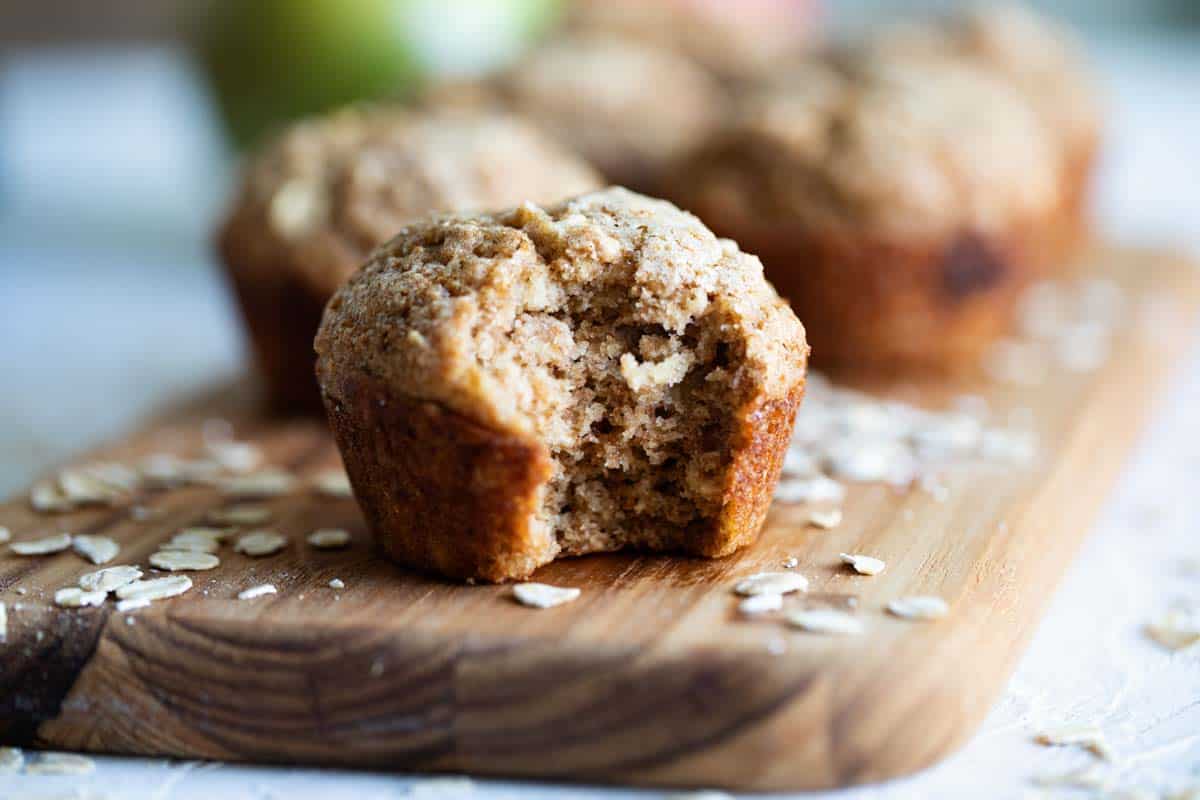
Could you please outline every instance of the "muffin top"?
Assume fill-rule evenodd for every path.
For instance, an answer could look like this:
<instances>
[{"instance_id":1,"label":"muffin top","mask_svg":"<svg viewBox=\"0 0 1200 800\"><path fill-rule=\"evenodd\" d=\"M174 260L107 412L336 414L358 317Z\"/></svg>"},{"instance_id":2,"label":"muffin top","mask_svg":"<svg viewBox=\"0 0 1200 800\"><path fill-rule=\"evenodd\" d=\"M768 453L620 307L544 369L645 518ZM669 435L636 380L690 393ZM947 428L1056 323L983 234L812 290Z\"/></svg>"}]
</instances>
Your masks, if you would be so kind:
<instances>
[{"instance_id":1,"label":"muffin top","mask_svg":"<svg viewBox=\"0 0 1200 800\"><path fill-rule=\"evenodd\" d=\"M378 107L348 109L291 126L246 164L241 190L225 228L226 243L233 239L246 252L239 260L239 268L273 270L286 264L317 290L329 294L363 262L372 249L392 237L405 223L432 213L464 209L504 208L527 200L550 202L602 186L602 180L589 166L525 122L509 115L460 109L418 112Z\"/></svg>"},{"instance_id":2,"label":"muffin top","mask_svg":"<svg viewBox=\"0 0 1200 800\"><path fill-rule=\"evenodd\" d=\"M724 94L716 83L699 65L675 53L614 36L578 35L555 40L535 50L498 79L498 89L513 109L538 123L545 131L576 148L612 182L637 185L669 161L698 143L714 126L724 105Z\"/></svg>"},{"instance_id":3,"label":"muffin top","mask_svg":"<svg viewBox=\"0 0 1200 800\"><path fill-rule=\"evenodd\" d=\"M568 24L571 29L586 32L606 32L636 39L686 55L702 65L721 80L739 82L759 79L769 74L781 60L788 59L804 48L811 38L815 22L815 4L809 0L740 0L736 3L713 2L709 0L574 0L569 8Z\"/></svg>"},{"instance_id":4,"label":"muffin top","mask_svg":"<svg viewBox=\"0 0 1200 800\"><path fill-rule=\"evenodd\" d=\"M965 226L985 233L1048 211L1057 200L1057 153L1037 116L1009 84L967 64L919 60L844 58L838 61L813 60L747 100L738 116L681 170L683 194L694 207L729 221L729 228L796 224L837 233L909 237L938 236Z\"/></svg>"},{"instance_id":5,"label":"muffin top","mask_svg":"<svg viewBox=\"0 0 1200 800\"><path fill-rule=\"evenodd\" d=\"M961 13L928 21L898 24L885 29L866 45L878 56L911 59L916 57L961 58L1002 76L1013 84L1034 106L1040 116L1067 147L1093 144L1101 128L1101 104L1081 50L1069 32L1054 22L1024 6L999 4L975 7Z\"/></svg>"},{"instance_id":6,"label":"muffin top","mask_svg":"<svg viewBox=\"0 0 1200 800\"><path fill-rule=\"evenodd\" d=\"M567 418L597 381L619 380L636 392L646 386L680 382L691 366L679 345L686 340L690 349L719 348L717 340L703 341L702 329L738 351L731 384L738 391L784 394L802 380L807 351L802 325L765 279L760 261L710 232L699 220L667 203L614 187L544 208L529 203L493 215L455 215L413 224L377 252L330 301L316 342L319 378L329 388L340 370L349 368L387 382L396 393L439 402L491 427L522 433L535 432L554 447L579 435Z\"/></svg>"}]
</instances>

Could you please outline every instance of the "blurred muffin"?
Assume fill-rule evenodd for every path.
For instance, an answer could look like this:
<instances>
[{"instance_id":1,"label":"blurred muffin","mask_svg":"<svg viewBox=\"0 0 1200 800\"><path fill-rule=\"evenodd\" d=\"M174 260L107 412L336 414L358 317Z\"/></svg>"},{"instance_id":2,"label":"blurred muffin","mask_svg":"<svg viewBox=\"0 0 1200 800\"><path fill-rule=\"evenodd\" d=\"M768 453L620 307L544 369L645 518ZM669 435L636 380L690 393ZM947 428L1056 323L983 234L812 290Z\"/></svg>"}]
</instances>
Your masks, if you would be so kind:
<instances>
[{"instance_id":1,"label":"blurred muffin","mask_svg":"<svg viewBox=\"0 0 1200 800\"><path fill-rule=\"evenodd\" d=\"M341 288L329 305L317 337L318 372L331 424L362 510L383 550L401 563L459 578L495 581L520 578L556 558L628 547L718 557L754 542L766 516L804 388L807 348L803 327L763 276L762 264L668 203L614 188L544 207L527 204L495 214L450 216L408 225Z\"/></svg>"},{"instance_id":2,"label":"blurred muffin","mask_svg":"<svg viewBox=\"0 0 1200 800\"><path fill-rule=\"evenodd\" d=\"M580 35L551 40L502 73L483 83L460 83L435 86L422 100L427 107L494 107L507 109L533 121L547 133L580 152L609 182L656 196L665 168L700 142L716 126L728 101L718 84L702 68L683 56L635 41L607 35Z\"/></svg>"},{"instance_id":3,"label":"blurred muffin","mask_svg":"<svg viewBox=\"0 0 1200 800\"><path fill-rule=\"evenodd\" d=\"M976 360L983 348L1007 327L1019 289L1045 268L1045 238L1053 232L1058 201L1058 153L1028 103L1006 82L963 64L862 60L808 63L783 86L766 88L747 102L742 113L680 167L674 197L717 231L763 259L769 280L788 298L807 329L816 364L955 368Z\"/></svg>"},{"instance_id":4,"label":"blurred muffin","mask_svg":"<svg viewBox=\"0 0 1200 800\"><path fill-rule=\"evenodd\" d=\"M725 82L741 83L765 78L783 61L793 58L811 42L817 22L817 3L813 0L740 0L736 3L707 0L573 0L568 15L568 27L585 32L606 32L632 38L688 56Z\"/></svg>"},{"instance_id":5,"label":"blurred muffin","mask_svg":"<svg viewBox=\"0 0 1200 800\"><path fill-rule=\"evenodd\" d=\"M281 411L318 411L321 405L315 382L313 340L326 302L340 284L361 265L375 247L392 237L405 223L437 212L508 207L529 200L550 202L596 188L602 181L591 168L529 125L509 116L460 110L422 113L380 108L351 109L295 124L247 162L239 193L218 235L218 249L233 284L273 405Z\"/></svg>"},{"instance_id":6,"label":"blurred muffin","mask_svg":"<svg viewBox=\"0 0 1200 800\"><path fill-rule=\"evenodd\" d=\"M884 29L866 45L877 56L909 61L921 57L963 59L1006 78L1032 105L1053 136L1062 154L1061 235L1054 243L1056 258L1069 259L1086 237L1088 194L1102 135L1102 105L1099 92L1081 50L1069 32L1052 21L1021 5L994 5L974 8L959 14L926 21L905 23Z\"/></svg>"}]
</instances>

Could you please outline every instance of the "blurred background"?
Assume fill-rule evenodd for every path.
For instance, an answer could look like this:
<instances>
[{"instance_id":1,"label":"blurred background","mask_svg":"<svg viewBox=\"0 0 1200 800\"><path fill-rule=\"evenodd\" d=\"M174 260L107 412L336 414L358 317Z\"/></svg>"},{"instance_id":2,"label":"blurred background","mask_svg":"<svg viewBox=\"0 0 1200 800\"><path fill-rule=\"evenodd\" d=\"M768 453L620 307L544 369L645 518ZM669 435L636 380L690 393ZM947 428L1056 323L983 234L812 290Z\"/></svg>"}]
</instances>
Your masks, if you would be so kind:
<instances>
[{"instance_id":1,"label":"blurred background","mask_svg":"<svg viewBox=\"0 0 1200 800\"><path fill-rule=\"evenodd\" d=\"M239 149L288 119L361 98L404 97L435 76L477 74L513 59L524 47L553 31L565 11L558 0L37 0L0 3L0 377L0 494L14 491L36 471L176 397L243 369L243 348L235 315L211 256L210 235L228 191ZM1200 182L1200 93L1200 0L1059 0L1033 4L1078 28L1112 99L1097 211L1107 234L1196 248L1199 226L1191 194ZM706 4L725 14L743 14L762 2L795 4L815 31L834 36L913 10L956 4L889 0L657 0Z\"/></svg>"}]
</instances>

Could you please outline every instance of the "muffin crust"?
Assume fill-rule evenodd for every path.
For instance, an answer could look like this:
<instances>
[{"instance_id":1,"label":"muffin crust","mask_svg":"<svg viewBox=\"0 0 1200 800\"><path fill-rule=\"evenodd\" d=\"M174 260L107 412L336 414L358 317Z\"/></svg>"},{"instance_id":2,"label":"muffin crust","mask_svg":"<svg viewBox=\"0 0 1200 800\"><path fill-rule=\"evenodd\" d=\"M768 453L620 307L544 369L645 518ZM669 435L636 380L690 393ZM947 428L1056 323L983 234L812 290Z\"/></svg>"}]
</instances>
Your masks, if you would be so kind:
<instances>
[{"instance_id":1,"label":"muffin crust","mask_svg":"<svg viewBox=\"0 0 1200 800\"><path fill-rule=\"evenodd\" d=\"M507 115L459 110L421 113L383 108L359 108L296 124L247 163L240 192L219 235L219 248L240 299L257 354L278 407L321 407L312 377L312 340L327 298L364 261L373 248L390 238L404 223L440 211L504 207L527 200L552 201L600 186L600 177L584 163L527 124Z\"/></svg>"},{"instance_id":2,"label":"muffin crust","mask_svg":"<svg viewBox=\"0 0 1200 800\"><path fill-rule=\"evenodd\" d=\"M360 500L384 548L401 562L463 578L520 578L555 557L631 547L721 556L753 540L765 516L802 389L807 350L802 326L763 278L760 262L710 233L698 220L665 203L614 188L544 209L528 204L491 216L453 216L411 226L385 247L331 301L317 339L318 372L331 422ZM439 508L458 492L460 525L441 525ZM514 489L503 497L489 492L500 483ZM500 448L510 456L491 460Z\"/></svg>"},{"instance_id":3,"label":"muffin crust","mask_svg":"<svg viewBox=\"0 0 1200 800\"><path fill-rule=\"evenodd\" d=\"M501 108L531 120L549 135L579 151L610 183L657 196L664 171L703 140L721 119L728 102L719 84L698 65L682 55L631 39L600 33L564 35L537 48L507 70L485 81L437 85L422 100L429 107Z\"/></svg>"},{"instance_id":4,"label":"muffin crust","mask_svg":"<svg viewBox=\"0 0 1200 800\"><path fill-rule=\"evenodd\" d=\"M818 360L831 364L955 366L971 359L1004 327L1020 287L1041 270L1058 201L1057 156L1040 121L1010 85L968 65L944 63L932 70L927 63L843 58L839 61L815 60L747 101L740 115L682 167L676 199L722 233L763 257L770 279L804 319Z\"/></svg>"},{"instance_id":5,"label":"muffin crust","mask_svg":"<svg viewBox=\"0 0 1200 800\"><path fill-rule=\"evenodd\" d=\"M956 59L990 72L1008 82L1030 103L1058 148L1060 164L1059 232L1052 243L1054 260L1066 265L1087 238L1087 212L1089 191L1102 136L1103 111L1100 93L1078 44L1067 30L1023 5L985 5L935 19L895 25L885 29L867 44L867 49L877 58L907 61Z\"/></svg>"},{"instance_id":6,"label":"muffin crust","mask_svg":"<svg viewBox=\"0 0 1200 800\"><path fill-rule=\"evenodd\" d=\"M658 47L678 52L696 61L725 83L744 84L764 79L783 61L796 57L810 42L817 26L817 4L808 0L739 0L737 4L691 0L673 0L654 2L642 0L572 0L568 17L569 28L582 32L602 32L636 39Z\"/></svg>"}]
</instances>

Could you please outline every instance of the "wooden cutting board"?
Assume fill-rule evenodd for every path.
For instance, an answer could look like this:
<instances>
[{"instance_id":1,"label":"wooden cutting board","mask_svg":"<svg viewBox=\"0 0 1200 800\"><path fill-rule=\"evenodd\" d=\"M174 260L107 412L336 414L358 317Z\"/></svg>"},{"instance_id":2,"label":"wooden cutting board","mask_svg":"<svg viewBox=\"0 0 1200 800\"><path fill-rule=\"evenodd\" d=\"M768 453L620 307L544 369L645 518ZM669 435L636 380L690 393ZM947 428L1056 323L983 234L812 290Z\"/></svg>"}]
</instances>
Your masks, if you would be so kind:
<instances>
[{"instance_id":1,"label":"wooden cutting board","mask_svg":"<svg viewBox=\"0 0 1200 800\"><path fill-rule=\"evenodd\" d=\"M549 779L770 790L830 787L889 778L927 766L965 742L998 696L1173 367L1189 344L1200 300L1199 272L1179 259L1143 251L1103 251L1091 263L1127 287L1134 311L1107 366L1090 375L1056 374L1037 386L907 384L904 394L936 404L959 390L978 390L997 408L1030 407L1042 440L1042 459L1033 470L964 472L945 501L877 486L853 487L842 526L830 532L807 527L805 509L777 505L759 544L719 562L637 554L587 557L557 563L538 572L537 580L584 589L578 602L541 612L516 605L506 587L453 585L401 569L376 558L353 502L303 493L268 501L291 545L279 555L253 560L224 547L219 569L194 574L194 590L127 616L112 608L58 609L52 593L93 568L71 553L35 558L0 555L0 597L9 607L8 642L0 646L0 736L4 743L124 754L526 776ZM238 436L260 444L276 464L308 477L338 462L330 439L318 423L266 420L247 410L239 391L223 391L149 425L145 431L91 456L130 461L155 452L198 449L204 419L231 419ZM145 493L137 502L165 512L154 521L134 521L125 506L49 516L35 514L21 497L0 508L0 521L19 539L57 530L108 534L123 545L117 563L145 563L158 544L227 502L210 488ZM824 637L786 629L778 619L739 619L730 587L739 576L778 566L791 555L814 583L803 603L856 599L868 633L857 637ZM909 623L881 613L889 599L931 593L950 601L951 615L935 623ZM355 538L345 551L316 551L302 543L305 532L328 526L347 527ZM859 577L838 564L839 551L874 553L889 564L880 577ZM279 587L275 596L239 602L237 591L267 581Z\"/></svg>"}]
</instances>

